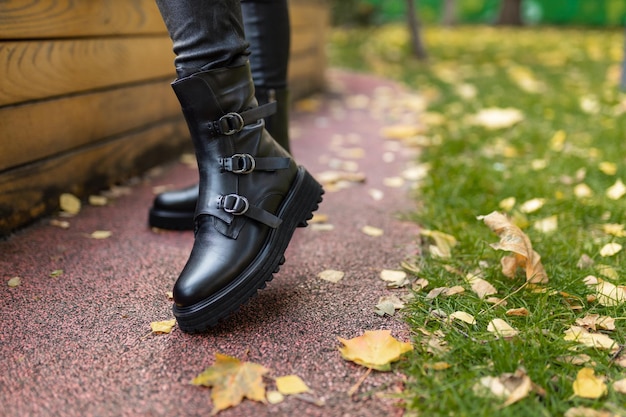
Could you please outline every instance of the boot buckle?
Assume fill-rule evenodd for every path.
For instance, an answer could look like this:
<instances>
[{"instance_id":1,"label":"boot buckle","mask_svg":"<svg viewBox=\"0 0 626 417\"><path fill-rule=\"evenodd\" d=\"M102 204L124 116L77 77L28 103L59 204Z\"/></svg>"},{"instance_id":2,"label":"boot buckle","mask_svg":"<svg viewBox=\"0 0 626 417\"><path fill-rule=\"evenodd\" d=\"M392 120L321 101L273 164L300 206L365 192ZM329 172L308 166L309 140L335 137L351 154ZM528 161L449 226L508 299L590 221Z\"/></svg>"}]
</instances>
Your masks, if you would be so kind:
<instances>
[{"instance_id":1,"label":"boot buckle","mask_svg":"<svg viewBox=\"0 0 626 417\"><path fill-rule=\"evenodd\" d=\"M219 158L219 163L223 171L228 171L232 172L236 174L248 174L252 172L256 167L256 162L254 158L249 154L242 154L234 154L230 157L226 158Z\"/></svg>"},{"instance_id":2,"label":"boot buckle","mask_svg":"<svg viewBox=\"0 0 626 417\"><path fill-rule=\"evenodd\" d=\"M218 208L223 210L228 213L234 215L241 215L245 214L248 210L250 206L248 201L245 197L235 194L230 194L226 195L218 196Z\"/></svg>"},{"instance_id":3,"label":"boot buckle","mask_svg":"<svg viewBox=\"0 0 626 417\"><path fill-rule=\"evenodd\" d=\"M223 135L232 135L241 131L245 124L243 117L238 113L234 112L230 112L221 117L220 118L217 123L220 131Z\"/></svg>"}]
</instances>

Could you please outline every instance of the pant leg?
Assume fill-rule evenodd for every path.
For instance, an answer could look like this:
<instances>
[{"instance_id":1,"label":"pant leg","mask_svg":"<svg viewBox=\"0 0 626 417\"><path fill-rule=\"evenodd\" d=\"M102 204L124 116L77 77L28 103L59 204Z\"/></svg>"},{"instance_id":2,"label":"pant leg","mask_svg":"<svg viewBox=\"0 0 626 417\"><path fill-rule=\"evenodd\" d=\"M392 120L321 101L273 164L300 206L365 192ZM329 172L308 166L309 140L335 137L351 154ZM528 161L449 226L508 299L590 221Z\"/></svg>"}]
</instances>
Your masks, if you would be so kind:
<instances>
[{"instance_id":1,"label":"pant leg","mask_svg":"<svg viewBox=\"0 0 626 417\"><path fill-rule=\"evenodd\" d=\"M290 44L290 26L287 0L241 0L241 5L246 39L249 41L251 50L250 61L253 79L256 87L264 89L286 89Z\"/></svg>"},{"instance_id":2,"label":"pant leg","mask_svg":"<svg viewBox=\"0 0 626 417\"><path fill-rule=\"evenodd\" d=\"M155 0L173 43L173 49L176 57L174 62L179 79L200 71L240 65L246 62L249 52L242 21L241 6L239 0Z\"/></svg>"}]
</instances>

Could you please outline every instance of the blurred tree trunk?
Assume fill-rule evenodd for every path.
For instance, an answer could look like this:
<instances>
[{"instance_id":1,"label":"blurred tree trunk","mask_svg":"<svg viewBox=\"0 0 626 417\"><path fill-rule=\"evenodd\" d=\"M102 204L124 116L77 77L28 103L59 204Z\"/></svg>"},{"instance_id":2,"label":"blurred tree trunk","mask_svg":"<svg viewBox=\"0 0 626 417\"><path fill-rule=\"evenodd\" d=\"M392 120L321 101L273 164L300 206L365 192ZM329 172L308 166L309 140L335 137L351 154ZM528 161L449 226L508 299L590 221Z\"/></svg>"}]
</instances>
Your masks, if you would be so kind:
<instances>
[{"instance_id":1,"label":"blurred tree trunk","mask_svg":"<svg viewBox=\"0 0 626 417\"><path fill-rule=\"evenodd\" d=\"M498 19L496 23L499 25L512 25L519 26L523 25L521 14L521 8L522 0L503 0L500 7Z\"/></svg>"},{"instance_id":2,"label":"blurred tree trunk","mask_svg":"<svg viewBox=\"0 0 626 417\"><path fill-rule=\"evenodd\" d=\"M451 26L456 24L456 0L444 0L443 17L442 21L445 26Z\"/></svg>"},{"instance_id":3,"label":"blurred tree trunk","mask_svg":"<svg viewBox=\"0 0 626 417\"><path fill-rule=\"evenodd\" d=\"M414 56L420 60L425 60L427 56L425 49L423 45L421 34L421 26L418 18L415 4L415 0L407 0L407 13L409 29L411 37L411 45L412 51Z\"/></svg>"}]
</instances>

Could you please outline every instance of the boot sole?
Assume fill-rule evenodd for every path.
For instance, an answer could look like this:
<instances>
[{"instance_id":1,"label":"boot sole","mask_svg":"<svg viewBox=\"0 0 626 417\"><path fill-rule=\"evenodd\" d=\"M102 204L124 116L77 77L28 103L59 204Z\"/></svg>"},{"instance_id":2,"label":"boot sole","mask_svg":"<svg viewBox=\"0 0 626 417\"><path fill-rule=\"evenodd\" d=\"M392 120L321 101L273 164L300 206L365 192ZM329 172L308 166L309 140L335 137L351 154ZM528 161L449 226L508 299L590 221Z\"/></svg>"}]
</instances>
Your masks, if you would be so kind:
<instances>
[{"instance_id":1,"label":"boot sole","mask_svg":"<svg viewBox=\"0 0 626 417\"><path fill-rule=\"evenodd\" d=\"M203 332L217 325L219 321L229 316L256 294L258 290L264 288L285 261L284 254L296 228L300 226L304 227L313 216L313 212L317 209L322 200L323 190L321 186L303 167L299 168L290 190L278 211L277 216L283 220L279 228L270 230L262 250L251 264L225 288L205 300L190 306L182 307L174 305L173 312L180 329L188 333L196 333Z\"/></svg>"}]
</instances>

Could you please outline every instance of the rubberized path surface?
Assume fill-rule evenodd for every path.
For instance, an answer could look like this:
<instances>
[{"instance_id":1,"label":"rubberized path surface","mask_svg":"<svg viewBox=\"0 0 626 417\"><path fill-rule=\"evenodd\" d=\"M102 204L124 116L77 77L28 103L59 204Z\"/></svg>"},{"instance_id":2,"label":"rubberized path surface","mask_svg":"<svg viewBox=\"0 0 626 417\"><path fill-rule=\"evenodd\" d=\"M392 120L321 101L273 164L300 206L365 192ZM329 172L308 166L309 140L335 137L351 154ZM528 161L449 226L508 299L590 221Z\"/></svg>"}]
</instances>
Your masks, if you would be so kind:
<instances>
[{"instance_id":1,"label":"rubberized path surface","mask_svg":"<svg viewBox=\"0 0 626 417\"><path fill-rule=\"evenodd\" d=\"M376 94L403 91L398 86L377 78L332 69L328 74L330 90L317 100L307 100L292 112L293 154L315 177L331 169L356 168L366 176L365 183L350 183L347 188L326 192L318 213L328 216L327 225L298 229L286 253L287 261L271 283L236 314L205 335L187 335L175 327L171 334L151 334L149 323L173 318L168 294L193 244L192 232L156 232L147 227L147 214L156 186L184 186L195 182L196 173L179 161L163 167L159 175L149 175L127 187L128 194L117 197L103 207L84 205L81 213L69 220L68 230L50 225L48 217L0 242L0 273L3 279L0 291L0 416L206 416L211 414L210 389L190 385L189 381L213 362L216 351L266 366L274 377L296 373L313 391L304 398L289 397L273 406L246 400L238 406L218 413L222 416L400 416L393 394L402 388L402 374L374 372L366 378L355 395L346 394L364 374L366 369L340 358L338 337L353 338L368 330L389 329L398 340L409 341L408 329L399 317L379 316L373 312L379 297L393 293L378 276L382 269L396 269L414 246L418 226L399 220L398 213L412 210L414 203L406 187L387 187L387 179L398 176L415 155L395 143L382 139L379 132L387 121L372 110ZM336 284L322 280L317 275L328 268L343 271L346 276ZM368 236L360 230L367 225L385 230L381 237ZM108 239L93 239L88 236L98 229L112 232ZM6 281L19 276L22 284L11 289Z\"/></svg>"}]
</instances>

